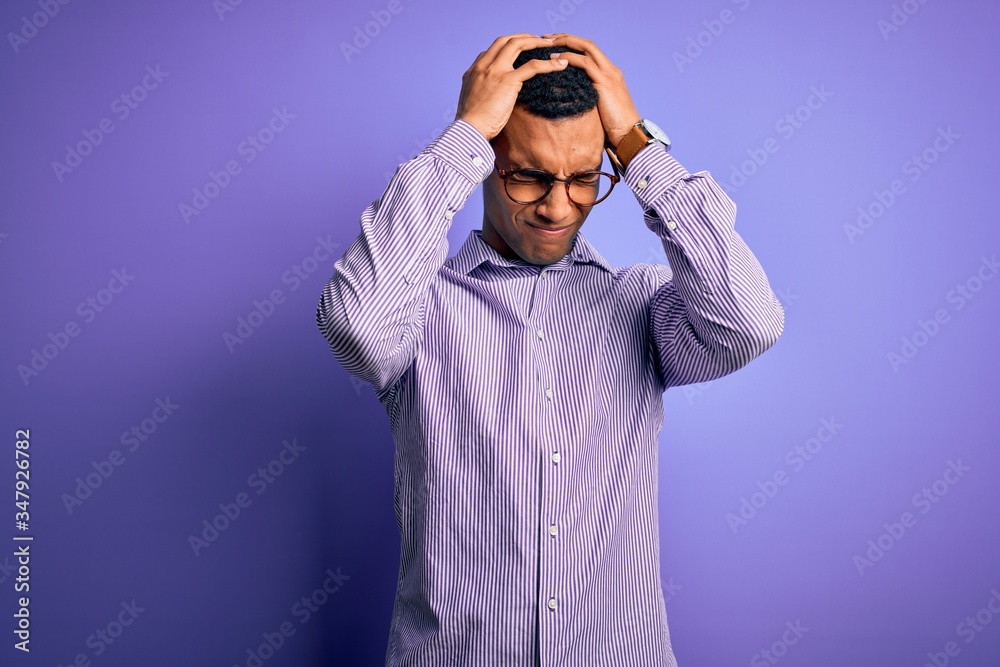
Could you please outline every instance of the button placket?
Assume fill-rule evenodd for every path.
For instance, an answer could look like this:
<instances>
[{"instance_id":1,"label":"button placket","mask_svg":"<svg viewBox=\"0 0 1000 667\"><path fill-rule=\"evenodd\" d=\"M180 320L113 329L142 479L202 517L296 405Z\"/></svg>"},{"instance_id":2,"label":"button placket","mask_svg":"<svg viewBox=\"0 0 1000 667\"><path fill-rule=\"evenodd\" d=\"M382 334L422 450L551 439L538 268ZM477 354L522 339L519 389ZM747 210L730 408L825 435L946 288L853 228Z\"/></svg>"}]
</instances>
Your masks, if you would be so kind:
<instances>
[{"instance_id":1,"label":"button placket","mask_svg":"<svg viewBox=\"0 0 1000 667\"><path fill-rule=\"evenodd\" d=\"M539 446L543 451L539 452L550 461L540 469L541 495L538 519L549 540L555 540L558 533L558 527L553 518L558 515L554 500L559 497L559 478L555 467L561 458L555 438L556 429L552 426L555 416L555 402L559 397L551 371L554 361L551 344L553 330L546 330L544 319L547 304L556 286L552 281L553 271L543 267L537 275L534 288L536 295L528 322L530 339L535 352L536 372L542 397L540 432L542 436ZM543 548L537 553L540 561L539 601L550 613L554 613L559 605L557 586L558 552ZM558 625L553 625L541 629L543 647L558 631ZM555 549L554 542L547 546Z\"/></svg>"}]
</instances>

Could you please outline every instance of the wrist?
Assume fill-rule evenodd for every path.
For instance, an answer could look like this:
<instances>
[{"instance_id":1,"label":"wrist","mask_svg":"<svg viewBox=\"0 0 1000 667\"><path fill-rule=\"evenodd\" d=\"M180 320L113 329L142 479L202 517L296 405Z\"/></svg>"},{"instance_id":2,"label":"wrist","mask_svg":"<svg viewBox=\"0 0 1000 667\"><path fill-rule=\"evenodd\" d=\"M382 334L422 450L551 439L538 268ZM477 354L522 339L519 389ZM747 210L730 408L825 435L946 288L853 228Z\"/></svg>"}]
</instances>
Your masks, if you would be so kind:
<instances>
[{"instance_id":1,"label":"wrist","mask_svg":"<svg viewBox=\"0 0 1000 667\"><path fill-rule=\"evenodd\" d=\"M491 141L499 132L494 132L488 126L488 125L477 119L466 115L456 117L457 120L462 120L473 126L487 141Z\"/></svg>"},{"instance_id":2,"label":"wrist","mask_svg":"<svg viewBox=\"0 0 1000 667\"><path fill-rule=\"evenodd\" d=\"M612 133L608 133L608 138L612 148L616 153L621 142L631 131L633 127L642 122L642 118L636 115L635 121L628 125L621 128L619 128Z\"/></svg>"},{"instance_id":3,"label":"wrist","mask_svg":"<svg viewBox=\"0 0 1000 667\"><path fill-rule=\"evenodd\" d=\"M630 128L628 132L615 149L620 168L624 172L633 158L646 146L651 143L660 142L669 152L671 143L666 134L654 123L647 119L642 119Z\"/></svg>"}]
</instances>

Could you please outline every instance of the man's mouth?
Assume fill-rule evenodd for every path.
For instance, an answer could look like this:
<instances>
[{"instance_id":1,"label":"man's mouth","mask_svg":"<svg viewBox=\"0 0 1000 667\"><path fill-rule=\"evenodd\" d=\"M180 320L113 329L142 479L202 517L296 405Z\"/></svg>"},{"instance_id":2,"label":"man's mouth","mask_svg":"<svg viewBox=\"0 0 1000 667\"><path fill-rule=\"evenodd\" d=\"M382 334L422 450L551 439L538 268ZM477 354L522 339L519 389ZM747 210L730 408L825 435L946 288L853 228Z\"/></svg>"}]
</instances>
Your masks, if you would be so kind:
<instances>
[{"instance_id":1,"label":"man's mouth","mask_svg":"<svg viewBox=\"0 0 1000 667\"><path fill-rule=\"evenodd\" d=\"M566 234L574 225L569 225L564 227L558 228L543 227L530 224L531 223L526 223L531 229L540 234L547 237L558 237Z\"/></svg>"}]
</instances>

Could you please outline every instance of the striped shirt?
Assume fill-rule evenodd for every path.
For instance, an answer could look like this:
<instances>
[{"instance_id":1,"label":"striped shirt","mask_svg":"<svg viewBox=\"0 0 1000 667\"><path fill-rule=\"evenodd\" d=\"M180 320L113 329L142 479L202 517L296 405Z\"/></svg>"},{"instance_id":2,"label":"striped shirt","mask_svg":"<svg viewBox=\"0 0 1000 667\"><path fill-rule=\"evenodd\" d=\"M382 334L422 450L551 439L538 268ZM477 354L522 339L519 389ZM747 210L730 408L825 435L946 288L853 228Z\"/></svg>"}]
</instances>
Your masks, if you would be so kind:
<instances>
[{"instance_id":1,"label":"striped shirt","mask_svg":"<svg viewBox=\"0 0 1000 667\"><path fill-rule=\"evenodd\" d=\"M648 145L632 160L624 178L643 208L645 225L660 239L670 266L642 263L614 269L578 231L570 253L546 267L504 258L472 230L456 255L448 258L447 233L454 215L491 171L495 157L489 142L471 125L458 119L412 160L399 166L382 196L363 211L359 234L335 265L318 304L317 321L337 360L352 375L371 384L388 414L394 441L395 516L401 535L400 567L386 658L386 666L676 666L668 629L660 569L657 493L657 451L666 388L720 377L742 367L774 343L783 329L784 314L757 260L734 229L735 205L707 172L689 173L658 143Z\"/></svg>"}]
</instances>

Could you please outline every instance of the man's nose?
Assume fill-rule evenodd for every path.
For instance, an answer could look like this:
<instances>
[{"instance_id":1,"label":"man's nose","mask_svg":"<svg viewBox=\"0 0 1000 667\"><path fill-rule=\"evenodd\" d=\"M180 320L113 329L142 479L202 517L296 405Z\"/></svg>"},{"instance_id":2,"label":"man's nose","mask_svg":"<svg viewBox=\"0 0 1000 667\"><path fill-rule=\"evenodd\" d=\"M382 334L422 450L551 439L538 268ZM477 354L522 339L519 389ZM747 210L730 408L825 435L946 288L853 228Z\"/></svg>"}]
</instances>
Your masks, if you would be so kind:
<instances>
[{"instance_id":1,"label":"man's nose","mask_svg":"<svg viewBox=\"0 0 1000 667\"><path fill-rule=\"evenodd\" d=\"M536 205L536 212L556 226L562 226L567 223L568 219L576 215L578 208L569 198L564 183L556 182L547 196Z\"/></svg>"}]
</instances>

